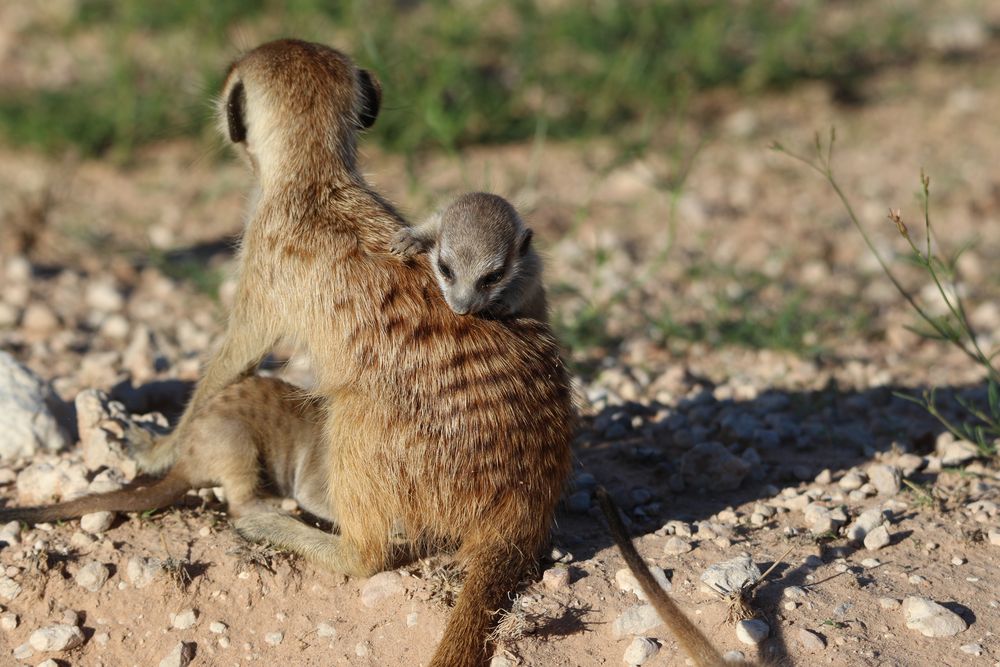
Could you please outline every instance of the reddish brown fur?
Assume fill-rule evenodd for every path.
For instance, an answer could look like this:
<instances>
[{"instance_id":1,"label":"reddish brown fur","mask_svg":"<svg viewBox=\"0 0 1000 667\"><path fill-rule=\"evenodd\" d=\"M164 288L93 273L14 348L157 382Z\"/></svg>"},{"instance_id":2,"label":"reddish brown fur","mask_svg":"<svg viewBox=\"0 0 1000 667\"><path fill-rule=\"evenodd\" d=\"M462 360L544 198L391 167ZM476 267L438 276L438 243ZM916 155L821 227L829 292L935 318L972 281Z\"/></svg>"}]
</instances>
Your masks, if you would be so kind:
<instances>
[{"instance_id":1,"label":"reddish brown fur","mask_svg":"<svg viewBox=\"0 0 1000 667\"><path fill-rule=\"evenodd\" d=\"M236 525L248 537L284 545L334 569L363 576L389 567L394 555L389 536L400 519L413 546L457 545L468 564L467 581L431 664L437 667L483 665L489 657L486 640L492 617L547 539L553 512L569 470L573 421L567 377L547 324L528 319L492 320L457 316L445 304L423 256L408 264L388 252L390 240L403 221L363 180L357 171L355 139L363 109L371 109L372 99L362 97L364 77L346 56L322 46L287 40L263 45L239 59L227 80L223 101L241 84L245 89L246 152L259 181L259 198L247 226L240 255L241 276L225 342L208 367L177 433L179 439L207 399L252 370L279 338L290 338L308 350L319 378L316 392L328 405L326 464L331 512L339 516L340 537L329 535L282 516L251 515Z\"/></svg>"}]
</instances>

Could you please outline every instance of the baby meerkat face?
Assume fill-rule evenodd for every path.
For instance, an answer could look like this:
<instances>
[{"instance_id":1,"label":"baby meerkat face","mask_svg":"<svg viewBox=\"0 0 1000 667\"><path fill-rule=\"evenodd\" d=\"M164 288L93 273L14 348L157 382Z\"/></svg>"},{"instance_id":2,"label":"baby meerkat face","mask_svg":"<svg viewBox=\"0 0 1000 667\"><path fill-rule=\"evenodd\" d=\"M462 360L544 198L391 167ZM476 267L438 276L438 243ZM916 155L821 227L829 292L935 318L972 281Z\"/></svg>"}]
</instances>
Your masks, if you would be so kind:
<instances>
[{"instance_id":1,"label":"baby meerkat face","mask_svg":"<svg viewBox=\"0 0 1000 667\"><path fill-rule=\"evenodd\" d=\"M461 244L450 244L439 239L431 251L431 259L434 272L447 303L452 310L461 315L481 313L498 300L514 275L514 268L506 252L497 253L485 248L463 248Z\"/></svg>"},{"instance_id":2,"label":"baby meerkat face","mask_svg":"<svg viewBox=\"0 0 1000 667\"><path fill-rule=\"evenodd\" d=\"M532 232L524 226L513 207L501 197L480 193L462 196L443 212L437 239L430 254L433 270L449 307L458 314L479 314L495 304L505 300L505 292L519 274L523 258L530 250Z\"/></svg>"}]
</instances>

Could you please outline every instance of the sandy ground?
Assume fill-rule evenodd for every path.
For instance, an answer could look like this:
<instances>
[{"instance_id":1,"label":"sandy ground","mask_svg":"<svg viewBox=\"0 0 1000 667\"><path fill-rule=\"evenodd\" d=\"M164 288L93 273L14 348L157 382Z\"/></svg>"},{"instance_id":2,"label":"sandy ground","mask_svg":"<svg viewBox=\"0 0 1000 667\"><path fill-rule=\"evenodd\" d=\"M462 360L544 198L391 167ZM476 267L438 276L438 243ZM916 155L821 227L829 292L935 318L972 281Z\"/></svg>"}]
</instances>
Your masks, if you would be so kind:
<instances>
[{"instance_id":1,"label":"sandy ground","mask_svg":"<svg viewBox=\"0 0 1000 667\"><path fill-rule=\"evenodd\" d=\"M616 637L615 620L640 601L614 578L623 565L589 496L593 481L606 485L626 511L641 554L667 571L675 598L721 649L785 665L1000 665L1000 548L989 536L999 529L1000 478L995 458L942 466L943 428L923 411L892 394L937 385L945 402L958 395L981 400L982 373L960 355L908 333L912 318L880 274L828 188L815 176L766 148L772 140L808 152L814 131L838 126L837 171L881 250L891 257L905 250L885 211L896 206L919 232L919 168L930 173L938 238L950 249L975 241L961 260L962 282L987 348L1000 342L998 247L1000 243L1000 176L994 161L1000 141L993 111L1000 103L1000 71L989 49L971 62L941 63L884 72L865 85L863 105L841 107L821 84L750 102L722 93L704 101L699 123L665 127L692 156L690 173L677 194L662 185L679 171L666 152L616 164L614 142L473 149L457 157L428 157L412 183L402 160L367 148L364 165L374 184L414 216L458 191L488 187L519 202L547 255L547 276L558 318L573 319L589 304L601 313L614 340L566 351L581 367L586 419L576 443L576 475L552 542L571 580L558 588L526 582L495 665L620 665L632 637ZM3 605L0 664L155 665L180 642L192 644L195 665L426 665L446 619L454 581L432 562L401 569L398 588L365 605L362 581L349 580L242 543L229 529L223 505L204 493L178 508L144 517L120 515L109 528L89 537L75 521L27 530L0 552L7 577L22 590ZM241 166L184 141L147 148L129 168L96 161L56 160L0 148L0 203L3 213L0 346L51 383L66 402L86 387L109 391L133 412L174 414L222 324L230 283L223 281L219 301L199 290L187 265L229 270L249 180ZM661 311L688 323L702 321L745 287L746 272L760 272L771 281L759 294L760 308L787 299L792 288L805 288L807 307L833 311L812 352L800 354L672 339L644 318ZM698 581L707 566L744 553L763 569L783 556L752 604L771 632L759 646L743 644L726 620L727 604ZM927 637L907 626L899 600L924 595L957 613L969 628L952 637ZM68 652L12 657L36 629L60 622L70 609L86 640ZM846 531L863 509L885 509L890 543L875 551L851 541ZM853 486L852 473L880 463L897 468L916 486ZM641 629L661 647L647 665L685 665L685 657L662 625ZM46 455L4 464L1 492L8 503L19 502L15 474ZM75 575L92 561L106 565L111 577L95 593L80 587ZM127 575L131 558L167 562L142 589ZM715 441L742 463L697 460L697 447ZM818 534L814 503L845 515ZM900 268L905 284L932 298L917 273ZM192 627L174 628L170 614L197 611ZM51 459L80 468L77 447ZM309 374L295 364L280 372L299 382ZM725 490L731 472L739 486Z\"/></svg>"}]
</instances>

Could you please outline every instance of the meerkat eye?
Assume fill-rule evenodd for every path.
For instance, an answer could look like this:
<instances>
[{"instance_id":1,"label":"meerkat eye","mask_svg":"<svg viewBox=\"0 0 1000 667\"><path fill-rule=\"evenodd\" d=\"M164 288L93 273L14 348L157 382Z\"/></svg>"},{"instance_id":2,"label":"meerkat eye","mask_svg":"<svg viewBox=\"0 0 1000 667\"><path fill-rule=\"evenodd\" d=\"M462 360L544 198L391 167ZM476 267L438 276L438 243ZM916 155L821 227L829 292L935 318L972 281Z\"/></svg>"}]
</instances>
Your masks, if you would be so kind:
<instances>
[{"instance_id":1,"label":"meerkat eye","mask_svg":"<svg viewBox=\"0 0 1000 667\"><path fill-rule=\"evenodd\" d=\"M452 271L449 266L444 263L443 261L439 260L438 263L438 269L441 274L446 280L450 281L454 279L454 275Z\"/></svg>"},{"instance_id":2,"label":"meerkat eye","mask_svg":"<svg viewBox=\"0 0 1000 667\"><path fill-rule=\"evenodd\" d=\"M488 288L500 282L504 275L504 271L500 269L480 277L479 284L480 288Z\"/></svg>"}]
</instances>

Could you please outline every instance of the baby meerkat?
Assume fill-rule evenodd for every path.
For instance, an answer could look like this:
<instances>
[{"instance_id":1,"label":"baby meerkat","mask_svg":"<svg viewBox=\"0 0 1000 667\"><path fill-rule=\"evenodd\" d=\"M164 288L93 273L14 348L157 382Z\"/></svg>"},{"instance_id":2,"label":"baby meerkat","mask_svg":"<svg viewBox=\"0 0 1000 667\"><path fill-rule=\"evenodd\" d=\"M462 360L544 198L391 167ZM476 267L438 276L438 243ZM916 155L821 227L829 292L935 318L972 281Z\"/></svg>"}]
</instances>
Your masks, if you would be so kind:
<instances>
[{"instance_id":1,"label":"baby meerkat","mask_svg":"<svg viewBox=\"0 0 1000 667\"><path fill-rule=\"evenodd\" d=\"M325 444L322 434L324 416L319 399L311 397L299 388L274 378L251 376L226 388L212 398L192 420L185 439L157 438L138 426L128 430L128 442L143 472L148 472L142 464L155 450L167 448L154 458L172 460L173 464L162 478L150 483L134 483L121 490L88 496L50 506L7 508L0 510L0 521L18 520L33 523L71 519L96 511L141 511L165 507L179 500L190 489L222 486L232 517L239 518L258 512L274 512L274 507L264 501L264 488L281 497L294 498L303 509L322 519L333 520L327 500L326 473L323 467Z\"/></svg>"},{"instance_id":2,"label":"baby meerkat","mask_svg":"<svg viewBox=\"0 0 1000 667\"><path fill-rule=\"evenodd\" d=\"M401 228L393 238L391 249L400 255L411 256L429 250L431 266L447 303L458 314L482 314L498 317L522 316L547 321L547 307L542 275L542 260L532 246L533 231L525 225L514 207L504 198L494 194L476 192L462 195L444 209L435 213L419 225Z\"/></svg>"}]
</instances>

